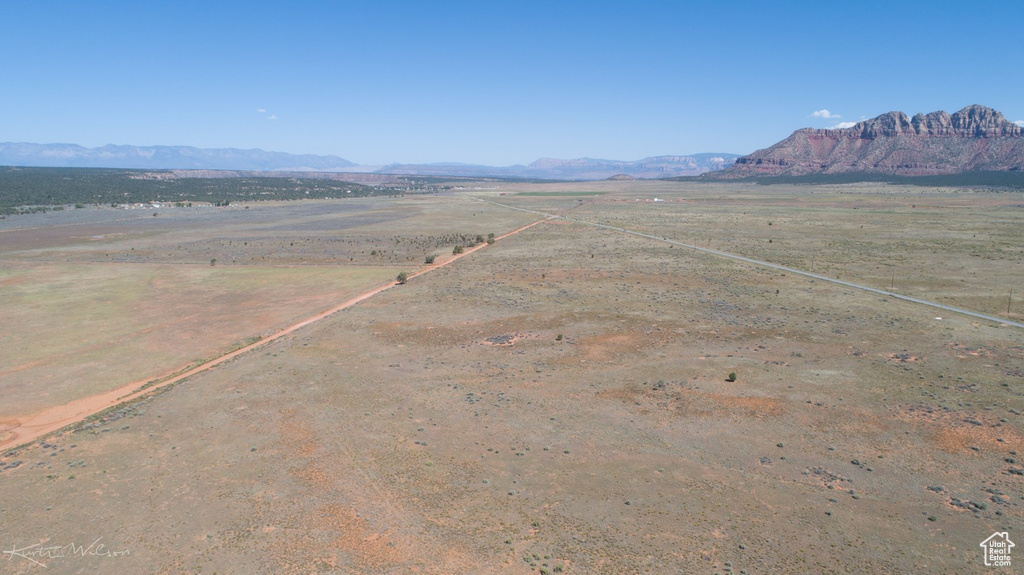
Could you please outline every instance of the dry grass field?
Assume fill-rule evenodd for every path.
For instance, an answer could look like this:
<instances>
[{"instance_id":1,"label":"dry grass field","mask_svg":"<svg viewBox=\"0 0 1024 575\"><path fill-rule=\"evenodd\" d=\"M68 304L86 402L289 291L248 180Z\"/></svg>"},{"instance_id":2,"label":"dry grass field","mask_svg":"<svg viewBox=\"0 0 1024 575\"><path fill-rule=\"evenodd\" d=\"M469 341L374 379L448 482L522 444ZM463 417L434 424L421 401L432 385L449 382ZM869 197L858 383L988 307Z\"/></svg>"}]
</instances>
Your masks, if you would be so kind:
<instances>
[{"instance_id":1,"label":"dry grass field","mask_svg":"<svg viewBox=\"0 0 1024 575\"><path fill-rule=\"evenodd\" d=\"M0 352L0 394L9 399L0 408L0 420L27 414L151 377L169 373L264 336L370 287L389 281L398 273L395 268L351 266L342 269L322 267L190 266L158 264L114 265L55 264L8 266L0 273L7 297L0 313L0 320L6 327Z\"/></svg>"},{"instance_id":2,"label":"dry grass field","mask_svg":"<svg viewBox=\"0 0 1024 575\"><path fill-rule=\"evenodd\" d=\"M525 215L461 201L412 198L398 199L264 203L233 207L148 210L93 209L22 216L0 222L0 284L4 290L0 321L5 328L0 337L0 432L42 409L176 372L271 334L371 288L391 281L399 271L419 269L428 253L450 254L454 234L490 234L485 227L471 224L477 215L492 212L494 224L508 227L531 219Z\"/></svg>"},{"instance_id":3,"label":"dry grass field","mask_svg":"<svg viewBox=\"0 0 1024 575\"><path fill-rule=\"evenodd\" d=\"M1024 274L1024 228L1020 227L1024 206L1020 193L866 184L822 186L693 185L638 181L634 182L602 182L589 186L600 191L622 190L618 193L577 198L570 215L575 218L621 227L871 286L985 313L1005 316L1011 288L1021 291ZM557 204L540 202L533 195L496 199L514 205L557 208ZM1018 297L1009 318L1024 319L1024 297ZM578 193L579 184L563 184L569 193Z\"/></svg>"},{"instance_id":4,"label":"dry grass field","mask_svg":"<svg viewBox=\"0 0 1024 575\"><path fill-rule=\"evenodd\" d=\"M100 542L125 555L30 556L55 573L985 573L979 543L997 530L1020 535L1024 521L1024 330L557 218L536 225L212 369L0 456L0 544L4 550ZM870 187L765 187L637 182L502 185L501 190L435 197L255 205L214 216L184 212L108 223L83 222L97 214L49 214L18 231L0 231L4 276L24 304L5 298L0 313L19 321L18 336L36 343L60 331L50 314L80 313L95 325L96 341L167 342L164 358L191 362L185 313L158 307L128 318L100 296L108 291L145 303L157 277L204 290L203 314L220 318L217 349L326 307L326 300L422 267L424 252L451 253L451 234L503 234L541 217L473 200L478 199L627 228L799 268L879 287L992 314L1005 314L1007 288L1020 285L1024 194ZM39 354L60 381L72 365L91 378L88 344L71 334L55 343L66 354ZM287 308L258 326L232 316L243 292L253 307ZM2 558L4 573L35 573L43 567L11 552ZM99 286L60 300L63 273ZM108 370L148 368L123 352L107 351ZM12 376L0 373L5 398L29 405ZM78 393L79 385L64 381L54 400ZM44 245L21 244L32 226ZM46 217L70 218L62 227L47 226ZM84 237L123 234L95 245ZM1014 302L1010 315L1019 321L1024 307ZM321 298L295 305L289 296ZM149 325L164 335L139 336Z\"/></svg>"}]
</instances>

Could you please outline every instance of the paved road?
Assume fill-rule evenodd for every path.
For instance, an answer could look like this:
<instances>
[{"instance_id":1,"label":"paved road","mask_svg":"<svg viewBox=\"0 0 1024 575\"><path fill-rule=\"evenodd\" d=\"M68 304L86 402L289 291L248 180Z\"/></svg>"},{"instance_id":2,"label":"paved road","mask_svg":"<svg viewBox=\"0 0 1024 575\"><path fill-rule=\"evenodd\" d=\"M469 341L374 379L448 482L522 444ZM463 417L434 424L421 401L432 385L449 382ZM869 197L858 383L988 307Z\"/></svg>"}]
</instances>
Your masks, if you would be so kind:
<instances>
[{"instance_id":1,"label":"paved road","mask_svg":"<svg viewBox=\"0 0 1024 575\"><path fill-rule=\"evenodd\" d=\"M480 198L473 199L506 208L573 222L663 242L722 257L741 261L819 280L919 304L954 313L961 314L1013 327L1024 328L1024 323L986 314L884 290L861 285L805 271L708 248L688 244L663 237L594 222L512 206Z\"/></svg>"}]
</instances>

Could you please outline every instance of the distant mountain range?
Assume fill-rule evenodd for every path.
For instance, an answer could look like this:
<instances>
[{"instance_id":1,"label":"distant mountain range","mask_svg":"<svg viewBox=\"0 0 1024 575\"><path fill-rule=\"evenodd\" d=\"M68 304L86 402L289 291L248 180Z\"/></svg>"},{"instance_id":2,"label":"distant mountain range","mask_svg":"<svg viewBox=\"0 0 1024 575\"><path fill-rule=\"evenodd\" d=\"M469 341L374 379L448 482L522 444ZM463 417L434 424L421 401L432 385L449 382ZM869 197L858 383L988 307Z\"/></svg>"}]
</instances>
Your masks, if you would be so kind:
<instances>
[{"instance_id":1,"label":"distant mountain range","mask_svg":"<svg viewBox=\"0 0 1024 575\"><path fill-rule=\"evenodd\" d=\"M659 178L679 176L693 176L728 167L739 155L725 153L651 157L636 161L605 160L585 158L569 160L541 159L526 166L520 165L501 167L452 163L422 164L392 164L384 166L361 166L337 156L299 155L255 149L206 149L184 146L143 146L111 145L95 148L88 148L72 144L0 143L0 165L50 167L92 167L134 169L167 169L318 172L359 172L387 174L585 180L603 179L617 175L626 175L638 178Z\"/></svg>"},{"instance_id":2,"label":"distant mountain range","mask_svg":"<svg viewBox=\"0 0 1024 575\"><path fill-rule=\"evenodd\" d=\"M912 119L902 112L890 112L844 129L802 129L770 147L737 159L732 167L707 176L710 180L758 176L800 176L812 174L883 174L905 176L944 175L971 172L997 172L1024 170L1024 130L1018 125L1006 120L1000 112L984 106L971 105L951 115L943 111L915 115Z\"/></svg>"},{"instance_id":3,"label":"distant mountain range","mask_svg":"<svg viewBox=\"0 0 1024 575\"><path fill-rule=\"evenodd\" d=\"M255 149L203 149L185 146L145 146L111 145L95 148L88 148L72 144L0 143L0 165L50 167L92 167L134 169L226 169L260 171L280 170L285 171L326 171L341 170L355 166L352 162L335 156L299 155Z\"/></svg>"},{"instance_id":4,"label":"distant mountain range","mask_svg":"<svg viewBox=\"0 0 1024 575\"><path fill-rule=\"evenodd\" d=\"M572 180L595 180L615 177L653 179L703 175L705 179L852 174L880 174L898 176L944 175L974 172L1024 172L1024 128L1006 120L999 111L973 104L953 114L940 111L908 117L904 112L890 112L843 129L802 129L772 146L742 157L726 153L706 153L683 156L656 156L634 161L591 159L540 159L530 164L499 167L456 163L360 165L336 156L300 155L254 149L206 149L184 146L140 146L112 145L90 148L70 144L0 143L0 165L51 167L93 167L131 169L232 170L251 172L341 172L411 176L445 176Z\"/></svg>"},{"instance_id":5,"label":"distant mountain range","mask_svg":"<svg viewBox=\"0 0 1024 575\"><path fill-rule=\"evenodd\" d=\"M584 158L574 159L558 159L544 158L527 165L516 165L505 167L498 167L464 164L393 164L379 168L376 172L406 175L438 175L480 177L488 176L495 177L576 180L598 180L620 175L649 179L683 176L694 176L727 167L739 156L735 154L719 153L706 153L686 156L662 156L650 157L635 161L625 161Z\"/></svg>"}]
</instances>

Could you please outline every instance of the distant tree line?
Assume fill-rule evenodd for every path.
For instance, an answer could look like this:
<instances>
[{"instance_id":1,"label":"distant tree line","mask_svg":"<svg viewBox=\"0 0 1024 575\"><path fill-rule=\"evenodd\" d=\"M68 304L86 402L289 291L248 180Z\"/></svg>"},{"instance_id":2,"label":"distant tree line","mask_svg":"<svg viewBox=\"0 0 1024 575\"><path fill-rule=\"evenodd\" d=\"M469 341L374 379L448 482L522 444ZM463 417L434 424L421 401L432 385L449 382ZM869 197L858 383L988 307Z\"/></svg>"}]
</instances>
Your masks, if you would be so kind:
<instances>
[{"instance_id":1,"label":"distant tree line","mask_svg":"<svg viewBox=\"0 0 1024 575\"><path fill-rule=\"evenodd\" d=\"M328 179L265 177L209 178L173 177L171 173L157 170L128 170L116 169L0 167L0 214L36 211L48 206L99 204L123 204L157 202L176 204L195 201L226 205L232 202L264 200L289 200L330 197L335 198L401 194L402 190L389 187L374 187ZM167 173L167 179L155 179L152 174Z\"/></svg>"},{"instance_id":2,"label":"distant tree line","mask_svg":"<svg viewBox=\"0 0 1024 575\"><path fill-rule=\"evenodd\" d=\"M866 182L874 182L904 185L935 187L971 187L1024 189L1024 172L1015 170L1002 172L988 171L966 172L957 174L918 176L904 176L880 174L810 174L802 176L781 176L769 178L750 178L755 182L762 185L779 184L842 184Z\"/></svg>"}]
</instances>

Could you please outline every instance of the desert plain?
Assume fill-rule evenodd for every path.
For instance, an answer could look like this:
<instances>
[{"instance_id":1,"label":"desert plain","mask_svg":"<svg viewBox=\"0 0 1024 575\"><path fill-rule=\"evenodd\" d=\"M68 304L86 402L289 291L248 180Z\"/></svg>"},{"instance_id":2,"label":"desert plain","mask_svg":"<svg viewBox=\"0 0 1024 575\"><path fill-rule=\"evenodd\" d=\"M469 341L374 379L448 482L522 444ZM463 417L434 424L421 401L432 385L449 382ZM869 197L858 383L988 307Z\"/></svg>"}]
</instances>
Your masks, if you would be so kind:
<instances>
[{"instance_id":1,"label":"desert plain","mask_svg":"<svg viewBox=\"0 0 1024 575\"><path fill-rule=\"evenodd\" d=\"M584 183L488 183L439 194L131 210L98 207L7 217L0 231L0 573L987 573L980 543L996 531L1017 538L1024 527L1024 233L1024 192L863 184L803 186L609 180ZM42 414L122 389L143 390L99 412L65 413L57 430L24 441L19 434ZM701 247L985 314L1007 321L982 319L704 251ZM324 315L346 301L379 290L371 297Z\"/></svg>"}]
</instances>

